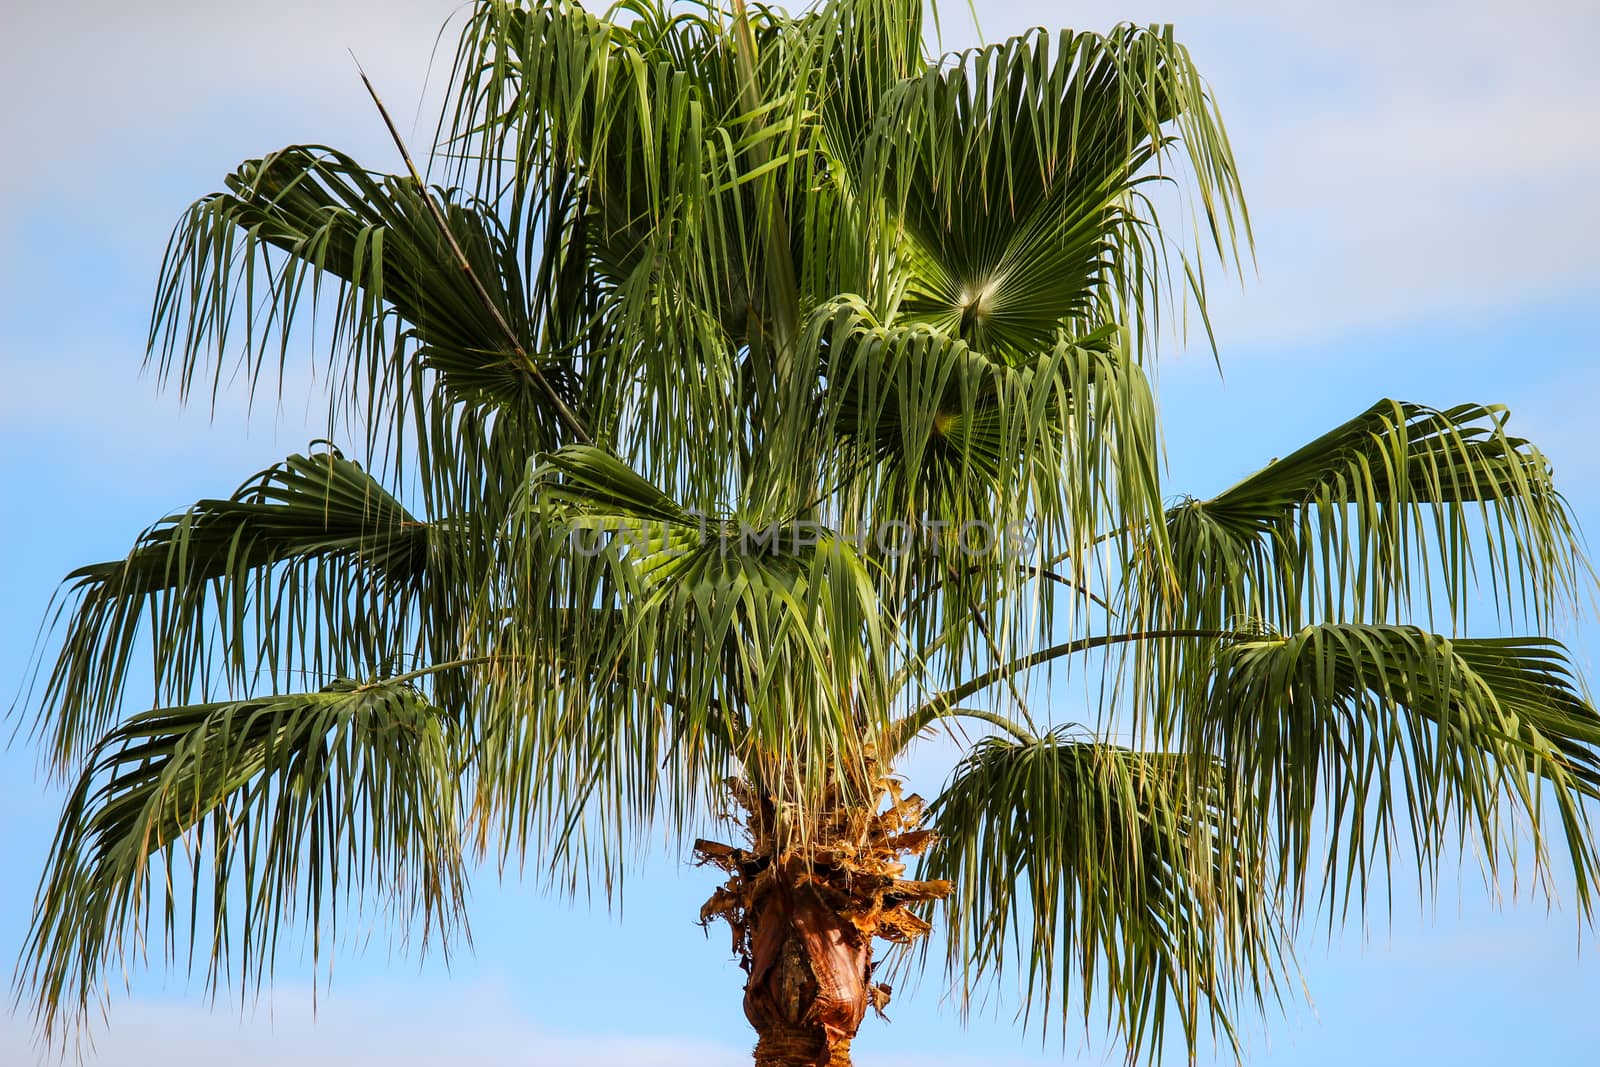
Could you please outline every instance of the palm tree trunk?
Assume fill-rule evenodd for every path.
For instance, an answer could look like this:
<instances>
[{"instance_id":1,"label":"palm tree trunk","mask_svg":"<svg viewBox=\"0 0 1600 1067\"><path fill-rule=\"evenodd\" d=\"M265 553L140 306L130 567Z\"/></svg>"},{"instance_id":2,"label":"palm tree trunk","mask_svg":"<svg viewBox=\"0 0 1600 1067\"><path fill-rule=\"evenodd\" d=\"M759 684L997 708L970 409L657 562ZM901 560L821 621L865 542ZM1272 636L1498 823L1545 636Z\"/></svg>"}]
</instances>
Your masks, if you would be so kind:
<instances>
[{"instance_id":1,"label":"palm tree trunk","mask_svg":"<svg viewBox=\"0 0 1600 1067\"><path fill-rule=\"evenodd\" d=\"M931 841L931 832L921 828L922 804L918 797L900 798L896 783L885 780L879 806L842 806L822 813L800 845L782 846L773 826L773 804L746 783L737 783L732 792L748 814L745 827L749 849L703 840L693 846L700 863L717 866L730 875L700 910L703 924L722 917L732 930L734 950L748 975L743 1008L758 1037L754 1055L756 1067L849 1067L851 1043L869 1008L880 1011L889 1001L890 987L872 981L874 938L905 945L930 929L914 908L949 895L949 883L905 880L903 857L921 852Z\"/></svg>"},{"instance_id":2,"label":"palm tree trunk","mask_svg":"<svg viewBox=\"0 0 1600 1067\"><path fill-rule=\"evenodd\" d=\"M791 886L789 878L779 878L746 915L749 932L749 975L744 998L745 1013L757 1033L755 1067L849 1067L849 1046L874 998L887 999L886 993L871 986L871 940L851 920L825 901L822 892L812 885Z\"/></svg>"}]
</instances>

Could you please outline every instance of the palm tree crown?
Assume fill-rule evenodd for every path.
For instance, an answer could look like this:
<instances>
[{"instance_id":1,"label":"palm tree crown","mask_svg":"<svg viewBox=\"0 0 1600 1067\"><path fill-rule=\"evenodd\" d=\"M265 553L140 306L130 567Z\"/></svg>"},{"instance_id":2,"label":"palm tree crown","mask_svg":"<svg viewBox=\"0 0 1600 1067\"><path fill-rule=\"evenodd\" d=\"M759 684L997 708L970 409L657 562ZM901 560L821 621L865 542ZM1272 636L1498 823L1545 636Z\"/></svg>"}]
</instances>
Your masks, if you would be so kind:
<instances>
[{"instance_id":1,"label":"palm tree crown","mask_svg":"<svg viewBox=\"0 0 1600 1067\"><path fill-rule=\"evenodd\" d=\"M478 859L537 864L564 887L614 883L632 846L665 830L726 876L701 915L732 927L760 1064L843 1064L861 1017L890 994L874 973L874 940L907 946L936 928L957 990L1014 974L1045 1023L1096 1010L1136 1059L1174 1036L1190 1049L1281 996L1299 923L1363 907L1403 846L1429 881L1445 848L1474 838L1493 870L1529 832L1541 873L1564 845L1586 917L1600 860L1586 820L1600 783L1600 723L1558 643L1548 637L1462 637L1469 606L1492 592L1491 623L1549 632L1593 581L1546 460L1493 406L1431 407L1385 400L1208 501L1165 497L1150 367L1165 315L1204 307L1205 268L1235 264L1250 235L1235 165L1209 90L1167 27L1031 34L950 56L926 52L922 0L828 0L802 12L629 0L599 17L565 0L481 0L464 26L429 175L378 172L332 148L297 145L245 163L176 226L156 293L149 358L182 393L217 389L236 371L262 389L320 310L334 437L144 531L126 558L69 574L31 696L35 735L71 785L20 972L48 1034L79 1018L108 971L158 917L170 945L187 923L213 983L262 979L287 921L333 937L339 909L376 901L448 942L461 928L466 871ZM938 732L966 751L933 801L903 795L893 769L907 747ZM1045 667L1095 673L1086 723L1063 725L1040 698ZM124 692L149 655L157 706L129 713ZM691 839L719 819L738 843Z\"/></svg>"}]
</instances>

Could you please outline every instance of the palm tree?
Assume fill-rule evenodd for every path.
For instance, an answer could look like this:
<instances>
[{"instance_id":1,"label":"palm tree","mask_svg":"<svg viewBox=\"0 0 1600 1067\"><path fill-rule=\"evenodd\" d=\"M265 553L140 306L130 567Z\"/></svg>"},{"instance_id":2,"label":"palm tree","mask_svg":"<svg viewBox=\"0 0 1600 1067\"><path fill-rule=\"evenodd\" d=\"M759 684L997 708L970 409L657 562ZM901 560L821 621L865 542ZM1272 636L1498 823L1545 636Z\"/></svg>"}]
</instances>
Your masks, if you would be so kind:
<instances>
[{"instance_id":1,"label":"palm tree","mask_svg":"<svg viewBox=\"0 0 1600 1067\"><path fill-rule=\"evenodd\" d=\"M843 1065L863 1016L889 1000L886 964L920 965L927 952L896 952L937 928L956 991L1009 975L1030 993L1030 1020L1099 1014L1132 1058L1157 1054L1174 1020L1189 1051L1282 998L1301 922L1358 911L1414 858L1424 888L1451 847L1476 843L1492 874L1524 848L1542 877L1564 844L1585 917L1600 862L1587 817L1600 785L1600 721L1554 639L1460 636L1470 605L1493 624L1547 632L1593 580L1545 458L1492 407L1381 402L1211 499L1165 502L1150 371L1164 320L1204 308L1205 266L1235 266L1250 234L1235 166L1209 90L1167 27L1029 34L953 56L928 55L919 0L830 0L802 13L631 0L600 18L565 0L483 0L464 25L428 185L413 166L383 174L329 147L293 146L244 164L176 226L157 291L149 359L186 396L239 376L267 390L319 309L334 445L323 442L146 529L126 557L69 574L26 706L51 766L71 783L18 976L48 1036L70 1031L130 949L189 942L214 989L267 976L285 923L333 939L341 909L375 905L447 944L460 933L468 867L532 863L559 889L615 888L628 853L669 834L721 878L700 916L730 927L759 1065ZM894 774L908 747L937 734L965 749L944 790L926 806ZM1039 678L1047 667L1090 679L1082 724L1048 713ZM153 666L154 708L126 710L145 656ZM1193 222L1193 246L1172 242L1156 210ZM690 840L709 824L730 841Z\"/></svg>"}]
</instances>

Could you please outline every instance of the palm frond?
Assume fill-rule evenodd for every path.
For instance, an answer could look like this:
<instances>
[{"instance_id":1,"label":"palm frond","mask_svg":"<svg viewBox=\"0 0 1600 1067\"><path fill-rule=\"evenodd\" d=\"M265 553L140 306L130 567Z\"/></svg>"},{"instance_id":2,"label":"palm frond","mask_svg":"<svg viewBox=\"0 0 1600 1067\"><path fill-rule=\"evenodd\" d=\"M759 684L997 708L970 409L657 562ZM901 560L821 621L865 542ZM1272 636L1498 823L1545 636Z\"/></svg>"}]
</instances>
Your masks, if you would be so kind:
<instances>
[{"instance_id":1,"label":"palm frond","mask_svg":"<svg viewBox=\"0 0 1600 1067\"><path fill-rule=\"evenodd\" d=\"M1147 379L1112 330L1074 341L1062 338L1029 359L1007 362L927 325L884 326L859 300L844 299L816 314L806 346L822 354L824 390L816 400L797 396L791 403L796 436L812 435L791 457L814 466L791 477L831 486L839 524L876 549L885 603L902 607L911 647L926 650L938 642L952 670L1011 652L1023 638L1049 631L1052 598L1030 597L1031 578L1047 560L1068 560L1068 577L1084 608L1101 573L1095 553L1125 557L1137 542L1126 531L1154 523L1161 514L1154 404ZM973 644L985 628L989 641Z\"/></svg>"},{"instance_id":2,"label":"palm frond","mask_svg":"<svg viewBox=\"0 0 1600 1067\"><path fill-rule=\"evenodd\" d=\"M1165 161L1180 152L1195 180L1200 207L1217 252L1236 257L1239 232L1249 230L1228 144L1207 89L1169 28L1124 26L1105 34L1064 31L1055 39L1041 30L961 54L901 85L885 104L863 165L905 236L890 235L909 280L900 312L991 350L1028 352L1052 342L1058 329L1080 334L1112 320L1132 328L1144 341L1156 323L1167 280L1163 231L1141 186L1163 178Z\"/></svg>"},{"instance_id":3,"label":"palm frond","mask_svg":"<svg viewBox=\"0 0 1600 1067\"><path fill-rule=\"evenodd\" d=\"M1282 630L1325 620L1389 621L1413 611L1430 617L1441 606L1453 624L1465 624L1471 593L1480 582L1492 594L1504 621L1549 626L1580 594L1589 572L1566 501L1554 488L1550 464L1535 446L1506 432L1507 412L1496 406L1463 405L1443 410L1386 400L1208 500L1186 502L1167 513L1172 572L1153 567L1135 578L1129 591L1150 601L1136 613L1157 624L1222 627L1249 620Z\"/></svg>"},{"instance_id":4,"label":"palm frond","mask_svg":"<svg viewBox=\"0 0 1600 1067\"><path fill-rule=\"evenodd\" d=\"M923 865L924 877L948 879L956 888L943 907L953 982L965 998L986 979L1014 973L1022 988L1024 1018L1047 1027L1080 1012L1087 1023L1093 1005L1103 1004L1108 1027L1127 1043L1130 1058L1155 1059L1174 1015L1187 1048L1196 1049L1205 1027L1232 1043L1238 1010L1275 999L1289 950L1260 889L1265 865L1227 803L1226 768L1200 756L1136 751L1057 733L1030 741L993 737L978 741L930 809L937 838Z\"/></svg>"},{"instance_id":5,"label":"palm frond","mask_svg":"<svg viewBox=\"0 0 1600 1067\"><path fill-rule=\"evenodd\" d=\"M449 118L444 161L485 200L493 202L544 253L537 293L553 290L566 311L549 317L565 325L549 346L584 352L583 403L610 448L679 497L703 508L714 507L737 484L763 424L753 405L771 409L773 354L766 327L773 313L764 248L779 186L791 186L809 172L808 153L794 147L798 120L788 79L763 68L761 85L773 88L773 100L745 101L729 24L722 18L643 5L617 12L621 22L597 18L576 5L555 2L528 11L512 3L479 4L462 38L456 61L460 108ZM758 17L758 33L767 37L782 20Z\"/></svg>"},{"instance_id":6,"label":"palm frond","mask_svg":"<svg viewBox=\"0 0 1600 1067\"><path fill-rule=\"evenodd\" d=\"M1489 876L1517 866L1521 833L1531 841L1530 871L1546 878L1552 841L1564 842L1582 915L1589 915L1600 858L1590 823L1589 804L1600 796L1600 714L1582 697L1564 649L1547 638L1449 639L1411 627L1324 623L1284 636L1220 642L1209 690L1166 729L1188 751L1213 753L1230 767L1243 792L1238 801L1268 820L1282 864L1280 887L1297 913L1317 877L1330 920L1356 904L1364 907L1375 872L1392 873L1397 843L1405 840L1418 867L1418 892L1437 882L1437 866L1446 849L1474 843Z\"/></svg>"},{"instance_id":7,"label":"palm frond","mask_svg":"<svg viewBox=\"0 0 1600 1067\"><path fill-rule=\"evenodd\" d=\"M242 988L272 970L285 922L307 925L315 958L337 938L340 911L371 897L404 922L420 913L426 933L448 938L459 923L464 891L457 758L447 717L403 681L368 683L337 682L323 691L154 710L130 718L98 742L65 806L23 956L20 972L37 991L39 1019L47 1038L78 1023L110 971L136 946L147 945L151 919L159 916L168 957L175 953L186 923L190 965L203 952L208 985L217 990L232 969Z\"/></svg>"},{"instance_id":8,"label":"palm frond","mask_svg":"<svg viewBox=\"0 0 1600 1067\"><path fill-rule=\"evenodd\" d=\"M124 560L89 565L69 573L53 614L62 632L59 650L35 700L37 730L46 737L53 762L64 773L115 720L132 677L141 677L141 630L150 650L156 701L172 703L211 699L220 692L303 687L302 674L317 678L398 663L411 665L434 653L449 624L435 600L447 590L428 580L429 562L442 531L416 519L356 463L327 451L289 458L249 479L229 498L203 501L146 529Z\"/></svg>"},{"instance_id":9,"label":"palm frond","mask_svg":"<svg viewBox=\"0 0 1600 1067\"><path fill-rule=\"evenodd\" d=\"M276 360L280 382L304 310L313 313L332 288L332 328L327 331L331 419L347 415L367 437L368 454L399 462L404 432L419 413L442 410L454 402L487 407L523 421L542 443L558 440L557 417L534 384L537 369L570 400L574 391L570 361L529 369L510 348L500 320L507 322L528 350L548 351L540 308L531 303L519 239L486 205L439 194L450 231L501 317L496 318L445 240L418 189L405 179L371 172L337 150L316 146L293 146L242 165L226 182L228 190L200 200L186 213L169 242L152 321L149 348L162 378L175 380L182 395L207 384L214 399L231 372L245 379L253 395ZM427 383L441 381L448 403L439 405ZM237 371L229 368L237 344Z\"/></svg>"}]
</instances>

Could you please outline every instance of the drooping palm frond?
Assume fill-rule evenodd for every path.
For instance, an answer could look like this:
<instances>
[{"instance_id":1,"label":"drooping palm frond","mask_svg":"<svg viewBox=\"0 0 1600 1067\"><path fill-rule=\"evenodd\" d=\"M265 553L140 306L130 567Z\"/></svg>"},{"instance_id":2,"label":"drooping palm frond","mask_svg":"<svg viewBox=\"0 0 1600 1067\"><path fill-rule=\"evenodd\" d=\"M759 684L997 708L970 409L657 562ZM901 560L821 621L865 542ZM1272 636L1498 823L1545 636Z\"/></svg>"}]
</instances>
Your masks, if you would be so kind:
<instances>
[{"instance_id":1,"label":"drooping palm frond","mask_svg":"<svg viewBox=\"0 0 1600 1067\"><path fill-rule=\"evenodd\" d=\"M990 737L976 743L930 810L937 839L918 876L948 879L956 888L942 911L955 987L970 994L985 979L1015 973L1023 992L1023 1015L1091 1017L1097 1006L1133 1056L1158 1052L1173 1011L1186 1047L1196 1049L1206 1028L1232 1043L1237 1010L1274 1000L1289 954L1283 933L1259 889L1266 866L1249 826L1240 824L1227 795L1227 768L1204 757L1130 750L1058 733L1028 741Z\"/></svg>"},{"instance_id":2,"label":"drooping palm frond","mask_svg":"<svg viewBox=\"0 0 1600 1067\"><path fill-rule=\"evenodd\" d=\"M926 68L923 28L924 6L921 0L863 0L851 3L826 3L799 19L799 26L824 56L820 88L821 118L830 158L842 161L857 197L874 186L865 176L864 158L869 141L890 100L890 90L904 80L921 76Z\"/></svg>"},{"instance_id":3,"label":"drooping palm frond","mask_svg":"<svg viewBox=\"0 0 1600 1067\"><path fill-rule=\"evenodd\" d=\"M1530 443L1509 433L1504 409L1466 404L1443 410L1385 400L1208 500L1188 500L1170 509L1149 553L1133 555L1123 583L1119 622L1125 630L1166 636L1126 644L1124 703L1144 720L1170 722L1182 716L1211 682L1215 639L1297 632L1304 625L1331 622L1434 625L1442 619L1454 634L1465 628L1471 602L1491 597L1499 623L1548 628L1576 609L1593 578L1572 518L1544 456Z\"/></svg>"},{"instance_id":4,"label":"drooping palm frond","mask_svg":"<svg viewBox=\"0 0 1600 1067\"><path fill-rule=\"evenodd\" d=\"M1505 865L1516 867L1520 835L1529 834L1534 875L1546 877L1553 840L1564 844L1582 915L1589 916L1600 858L1589 816L1589 804L1600 796L1600 715L1583 697L1562 646L1546 638L1447 639L1412 627L1323 623L1286 636L1219 642L1208 692L1168 725L1168 734L1190 752L1214 754L1230 767L1243 792L1237 802L1264 818L1281 861L1280 887L1291 912L1305 906L1308 885L1318 882L1330 919L1366 902L1374 873L1391 876L1398 841L1418 866L1418 891L1434 883L1445 850L1472 841L1491 878Z\"/></svg>"},{"instance_id":5,"label":"drooping palm frond","mask_svg":"<svg viewBox=\"0 0 1600 1067\"><path fill-rule=\"evenodd\" d=\"M1473 587L1486 586L1507 621L1549 626L1578 597L1587 571L1565 501L1555 489L1549 464L1536 447L1506 431L1507 412L1495 406L1463 405L1444 410L1386 400L1208 500L1185 502L1166 515L1173 570L1153 566L1130 583L1130 596L1145 599L1134 612L1153 624L1224 627L1247 619L1284 629L1325 620L1385 621L1442 610L1456 623L1464 623Z\"/></svg>"},{"instance_id":6,"label":"drooping palm frond","mask_svg":"<svg viewBox=\"0 0 1600 1067\"><path fill-rule=\"evenodd\" d=\"M1154 406L1146 377L1109 330L1076 342L1062 338L1029 360L1008 364L928 325L883 326L860 301L847 299L818 311L805 346L826 360L816 376L827 383L819 398L795 397L791 409L816 435L815 470L794 477L827 484L841 523L877 550L885 603L900 606L913 648L928 649L938 640L952 671L1017 647L1025 626L1047 633L1054 598L1030 597L1028 578L1046 558L1067 558L1073 586L1087 595L1096 576L1092 548L1126 555L1134 541L1115 532L1149 526L1161 513Z\"/></svg>"},{"instance_id":7,"label":"drooping palm frond","mask_svg":"<svg viewBox=\"0 0 1600 1067\"><path fill-rule=\"evenodd\" d=\"M232 967L244 984L271 971L285 923L303 923L312 933L312 955L321 956L336 937L339 909L374 899L402 923L420 914L426 931L448 939L460 921L464 886L457 795L459 760L448 718L403 681L336 683L319 692L162 709L131 716L100 740L66 802L25 950L25 976L37 991L39 1017L47 1038L89 1005L106 971L144 944L152 917L163 916L167 956L174 955L181 926L188 920L190 962L202 951L208 984L216 989Z\"/></svg>"},{"instance_id":8,"label":"drooping palm frond","mask_svg":"<svg viewBox=\"0 0 1600 1067\"><path fill-rule=\"evenodd\" d=\"M540 374L571 399L570 371L560 359L541 367L522 365L500 325L507 323L527 350L547 351L539 308L530 304L521 241L485 204L445 200L444 219L495 308L490 310L468 273L452 264L452 251L418 189L406 180L369 171L335 149L295 145L241 166L227 181L228 191L205 198L189 210L170 240L152 322L150 350L163 379L175 379L181 394L209 383L213 398L228 377L227 357L237 343L239 370L253 393L276 358L280 378L304 303L314 309L333 287L327 380L334 415L352 413L370 453L403 464L403 437L417 417L461 403L495 410L528 428L531 447L558 440L557 419L535 384ZM429 385L435 379L445 390L443 404Z\"/></svg>"},{"instance_id":9,"label":"drooping palm frond","mask_svg":"<svg viewBox=\"0 0 1600 1067\"><path fill-rule=\"evenodd\" d=\"M130 676L144 678L141 639L149 644L156 701L173 703L212 699L217 692L294 689L307 676L322 678L398 663L412 665L435 653L448 624L428 597L445 591L427 580L431 549L443 531L416 519L358 465L330 451L292 457L258 474L227 499L205 500L148 528L125 559L83 567L69 575L54 617L65 617L59 651L39 693L39 724L58 772L72 769L85 750L113 725L125 699Z\"/></svg>"},{"instance_id":10,"label":"drooping palm frond","mask_svg":"<svg viewBox=\"0 0 1600 1067\"><path fill-rule=\"evenodd\" d=\"M580 252L593 294L565 345L582 344L593 358L584 375L598 425L619 428L609 443L638 469L697 507L710 508L738 483L763 427L753 408L771 411L776 351L767 326L781 312L793 320L797 303L790 252L765 256L789 238L772 230L776 199L807 170L806 152L794 150L803 89L764 63L758 89L741 72L732 32L722 17L641 5L600 19L571 4L549 4L529 11L504 2L480 4L462 37L456 63L461 106L451 119L447 150L478 195L498 203L530 233ZM770 291L772 264L789 263L786 291ZM787 21L764 15L757 30L764 42Z\"/></svg>"}]
</instances>

